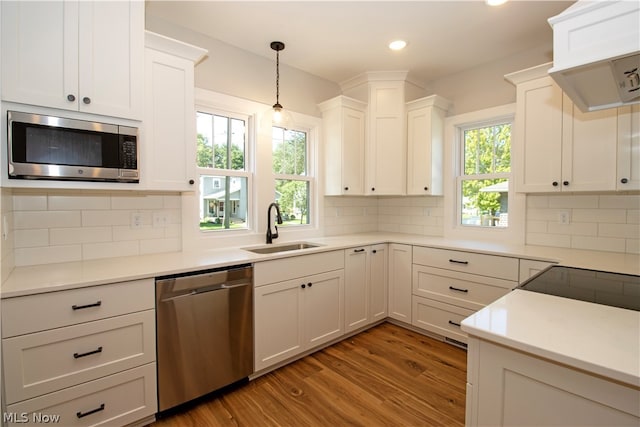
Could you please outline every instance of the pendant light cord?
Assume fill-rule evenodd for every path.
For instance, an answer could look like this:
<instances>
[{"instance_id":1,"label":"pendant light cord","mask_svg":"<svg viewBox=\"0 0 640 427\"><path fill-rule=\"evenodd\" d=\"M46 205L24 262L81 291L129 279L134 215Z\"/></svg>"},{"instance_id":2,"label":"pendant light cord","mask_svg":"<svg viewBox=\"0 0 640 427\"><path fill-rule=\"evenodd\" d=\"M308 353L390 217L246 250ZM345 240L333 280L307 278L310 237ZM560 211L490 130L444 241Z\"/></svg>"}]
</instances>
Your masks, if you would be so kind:
<instances>
[{"instance_id":1,"label":"pendant light cord","mask_svg":"<svg viewBox=\"0 0 640 427\"><path fill-rule=\"evenodd\" d=\"M279 50L276 50L276 104L279 104Z\"/></svg>"}]
</instances>

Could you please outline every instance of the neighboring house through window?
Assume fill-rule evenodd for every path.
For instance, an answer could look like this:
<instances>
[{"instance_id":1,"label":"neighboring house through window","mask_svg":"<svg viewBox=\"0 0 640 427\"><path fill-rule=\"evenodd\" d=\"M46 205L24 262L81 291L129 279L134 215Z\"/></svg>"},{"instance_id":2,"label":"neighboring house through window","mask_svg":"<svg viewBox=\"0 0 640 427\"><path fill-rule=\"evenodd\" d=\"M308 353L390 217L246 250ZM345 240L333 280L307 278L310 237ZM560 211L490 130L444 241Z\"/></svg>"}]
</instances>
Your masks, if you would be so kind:
<instances>
[{"instance_id":1,"label":"neighboring house through window","mask_svg":"<svg viewBox=\"0 0 640 427\"><path fill-rule=\"evenodd\" d=\"M250 216L248 204L249 200L249 190L251 183L251 174L248 168L247 144L248 126L248 118L207 111L197 111L197 166L200 179L199 193L200 210L200 231L212 230L245 229L249 227L248 223Z\"/></svg>"}]
</instances>

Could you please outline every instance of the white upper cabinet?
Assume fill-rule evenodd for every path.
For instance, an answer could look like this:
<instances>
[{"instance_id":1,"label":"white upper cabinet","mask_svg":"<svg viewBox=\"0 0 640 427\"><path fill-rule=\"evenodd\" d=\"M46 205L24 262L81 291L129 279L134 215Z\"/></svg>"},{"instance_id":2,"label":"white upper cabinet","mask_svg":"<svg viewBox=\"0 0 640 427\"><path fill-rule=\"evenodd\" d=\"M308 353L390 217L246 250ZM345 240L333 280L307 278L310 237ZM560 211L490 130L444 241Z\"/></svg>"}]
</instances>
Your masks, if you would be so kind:
<instances>
[{"instance_id":1,"label":"white upper cabinet","mask_svg":"<svg viewBox=\"0 0 640 427\"><path fill-rule=\"evenodd\" d=\"M617 190L640 190L640 105L634 105L632 106L619 108L618 121L619 126L618 133L618 163Z\"/></svg>"},{"instance_id":2,"label":"white upper cabinet","mask_svg":"<svg viewBox=\"0 0 640 427\"><path fill-rule=\"evenodd\" d=\"M144 2L138 1L69 1L33 2L19 1L2 3L2 100L55 108L138 120L142 119L143 99L144 49Z\"/></svg>"},{"instance_id":3,"label":"white upper cabinet","mask_svg":"<svg viewBox=\"0 0 640 427\"><path fill-rule=\"evenodd\" d=\"M323 137L325 174L325 195L364 195L365 153L366 104L357 100L343 96L339 96L318 104L323 116Z\"/></svg>"},{"instance_id":4,"label":"white upper cabinet","mask_svg":"<svg viewBox=\"0 0 640 427\"><path fill-rule=\"evenodd\" d=\"M146 36L145 63L145 116L143 132L143 168L141 172L141 184L145 189L175 191L191 191L195 188L196 150L196 117L194 95L194 63L200 60L207 52L203 49L147 31Z\"/></svg>"},{"instance_id":5,"label":"white upper cabinet","mask_svg":"<svg viewBox=\"0 0 640 427\"><path fill-rule=\"evenodd\" d=\"M443 161L444 139L444 119L450 106L450 101L436 95L423 98L407 103L407 195L443 195Z\"/></svg>"},{"instance_id":6,"label":"white upper cabinet","mask_svg":"<svg viewBox=\"0 0 640 427\"><path fill-rule=\"evenodd\" d=\"M365 156L367 165L366 178L366 193L373 195L401 195L406 194L406 127L404 81L374 81L369 84L368 144Z\"/></svg>"},{"instance_id":7,"label":"white upper cabinet","mask_svg":"<svg viewBox=\"0 0 640 427\"><path fill-rule=\"evenodd\" d=\"M616 175L618 124L618 112L614 109L585 113L581 112L546 73L548 63L541 66L508 75L508 79L517 85L517 103L514 136L514 161L516 173L516 191L529 193L542 192L552 192L607 191L616 189Z\"/></svg>"}]
</instances>

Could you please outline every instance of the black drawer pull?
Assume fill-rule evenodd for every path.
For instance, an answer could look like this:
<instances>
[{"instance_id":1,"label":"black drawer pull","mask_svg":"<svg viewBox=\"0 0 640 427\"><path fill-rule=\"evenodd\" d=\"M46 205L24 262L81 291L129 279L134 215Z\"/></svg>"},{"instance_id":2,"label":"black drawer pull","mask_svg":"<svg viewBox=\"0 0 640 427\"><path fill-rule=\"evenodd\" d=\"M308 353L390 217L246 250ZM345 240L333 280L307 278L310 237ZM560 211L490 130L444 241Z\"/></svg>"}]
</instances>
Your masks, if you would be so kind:
<instances>
[{"instance_id":1,"label":"black drawer pull","mask_svg":"<svg viewBox=\"0 0 640 427\"><path fill-rule=\"evenodd\" d=\"M85 308L97 307L101 306L101 301L98 301L95 303L83 305L72 305L72 309L74 310L87 309Z\"/></svg>"},{"instance_id":2,"label":"black drawer pull","mask_svg":"<svg viewBox=\"0 0 640 427\"><path fill-rule=\"evenodd\" d=\"M449 262L452 263L467 265L470 262L466 261L462 261L453 259L449 259Z\"/></svg>"},{"instance_id":3,"label":"black drawer pull","mask_svg":"<svg viewBox=\"0 0 640 427\"><path fill-rule=\"evenodd\" d=\"M449 289L455 291L466 293L468 293L468 289L457 288L452 286L449 286Z\"/></svg>"},{"instance_id":4,"label":"black drawer pull","mask_svg":"<svg viewBox=\"0 0 640 427\"><path fill-rule=\"evenodd\" d=\"M103 352L102 351L103 349L102 345L95 350L89 352L83 353L74 353L73 356L76 359L83 357Z\"/></svg>"},{"instance_id":5,"label":"black drawer pull","mask_svg":"<svg viewBox=\"0 0 640 427\"><path fill-rule=\"evenodd\" d=\"M461 327L461 325L460 324L450 320L447 322L451 325L458 326L456 327Z\"/></svg>"},{"instance_id":6,"label":"black drawer pull","mask_svg":"<svg viewBox=\"0 0 640 427\"><path fill-rule=\"evenodd\" d=\"M80 411L76 413L77 418L82 418L92 414L96 413L105 409L105 405L104 403L100 405L100 407L94 409L83 413L83 412Z\"/></svg>"},{"instance_id":7,"label":"black drawer pull","mask_svg":"<svg viewBox=\"0 0 640 427\"><path fill-rule=\"evenodd\" d=\"M360 249L354 249L354 251L352 252L356 253L360 253L365 251L366 250L362 248Z\"/></svg>"}]
</instances>

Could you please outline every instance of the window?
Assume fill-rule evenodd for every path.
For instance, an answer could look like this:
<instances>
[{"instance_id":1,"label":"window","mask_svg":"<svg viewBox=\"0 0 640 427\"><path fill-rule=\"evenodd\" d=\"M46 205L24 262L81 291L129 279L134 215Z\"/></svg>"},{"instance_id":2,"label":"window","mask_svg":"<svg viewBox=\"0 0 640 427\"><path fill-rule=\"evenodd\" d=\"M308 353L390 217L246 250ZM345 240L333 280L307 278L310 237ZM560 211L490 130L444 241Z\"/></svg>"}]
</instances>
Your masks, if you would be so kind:
<instances>
[{"instance_id":1,"label":"window","mask_svg":"<svg viewBox=\"0 0 640 427\"><path fill-rule=\"evenodd\" d=\"M460 128L461 136L461 145L460 149L461 157L460 173L458 180L459 207L458 211L459 225L475 227L508 227L509 210L509 187L511 167L511 131L512 125L510 121L499 122Z\"/></svg>"},{"instance_id":2,"label":"window","mask_svg":"<svg viewBox=\"0 0 640 427\"><path fill-rule=\"evenodd\" d=\"M201 111L197 111L197 154L196 159L199 176L200 231L239 229L247 229L249 217L249 191L251 176L247 166L247 118Z\"/></svg>"},{"instance_id":3,"label":"window","mask_svg":"<svg viewBox=\"0 0 640 427\"><path fill-rule=\"evenodd\" d=\"M273 171L275 178L275 200L279 204L283 218L283 226L294 226L307 225L311 223L310 212L311 178L309 172L307 133L299 130L291 130L278 127L272 127L272 147Z\"/></svg>"}]
</instances>

